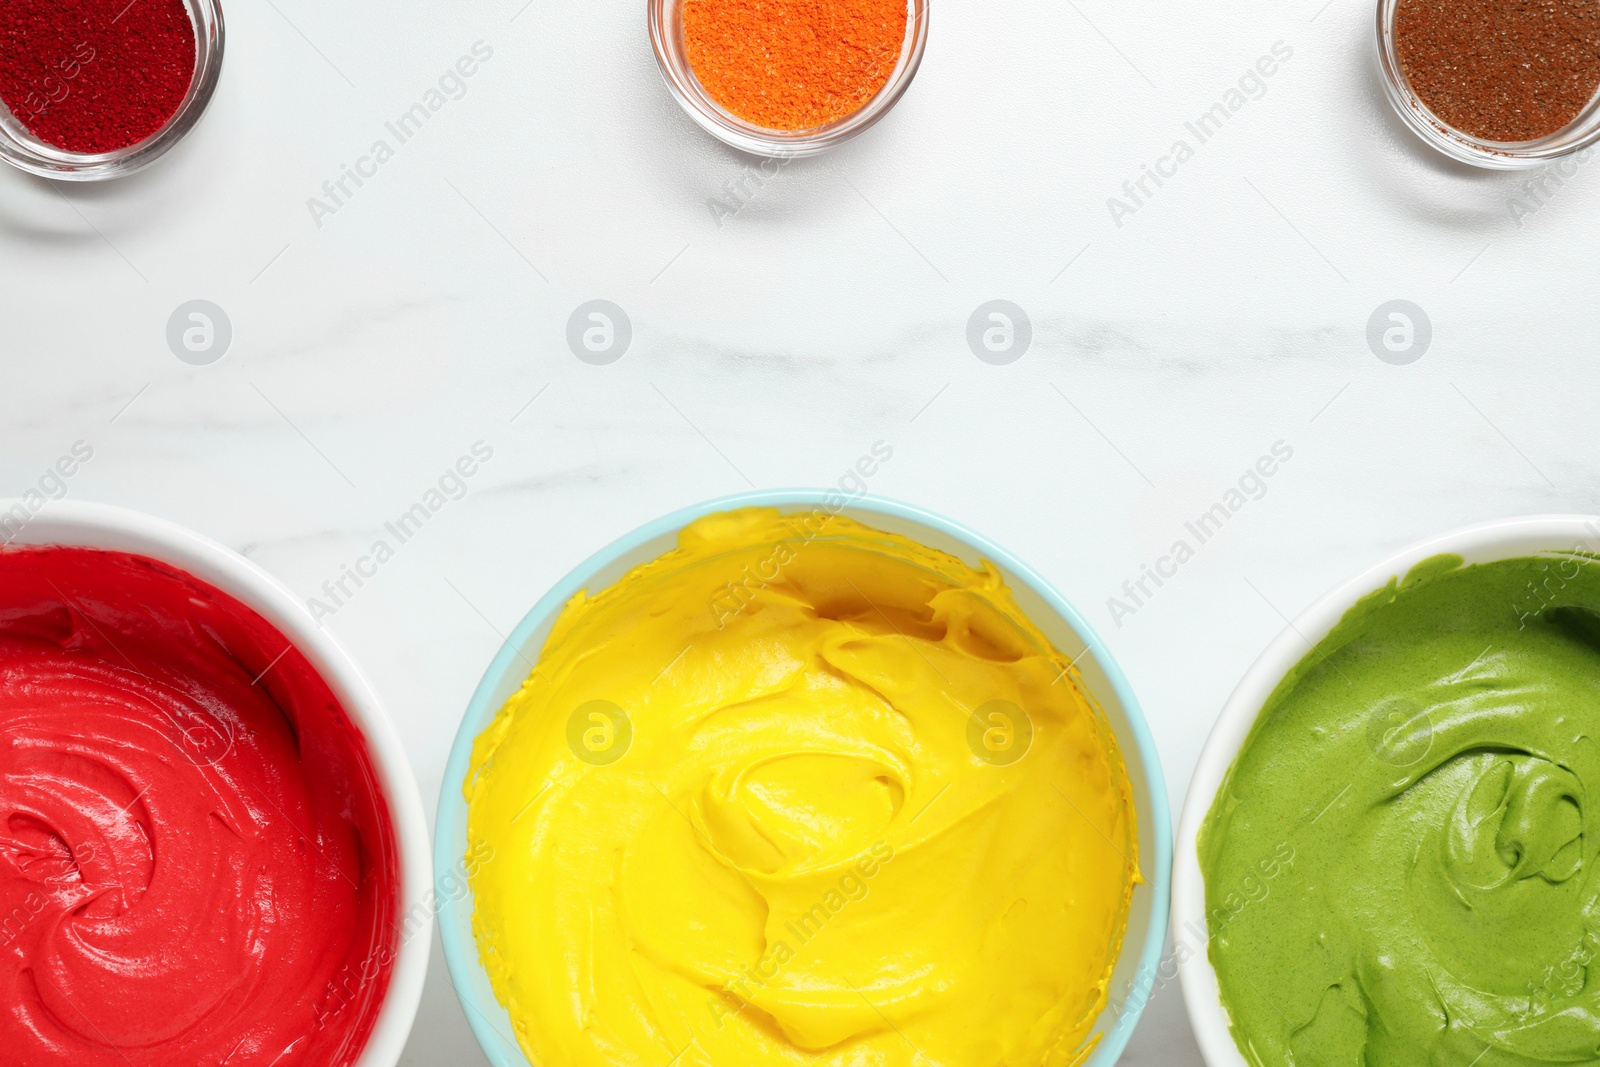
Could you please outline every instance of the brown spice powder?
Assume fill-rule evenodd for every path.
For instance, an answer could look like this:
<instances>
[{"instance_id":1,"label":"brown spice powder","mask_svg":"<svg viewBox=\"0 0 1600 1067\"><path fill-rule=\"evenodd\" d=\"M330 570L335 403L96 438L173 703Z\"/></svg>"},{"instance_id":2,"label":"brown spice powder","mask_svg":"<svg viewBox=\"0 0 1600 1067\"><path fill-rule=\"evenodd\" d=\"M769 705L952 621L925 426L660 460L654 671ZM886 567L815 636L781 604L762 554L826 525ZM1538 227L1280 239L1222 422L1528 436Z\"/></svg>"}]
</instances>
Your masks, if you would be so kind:
<instances>
[{"instance_id":1,"label":"brown spice powder","mask_svg":"<svg viewBox=\"0 0 1600 1067\"><path fill-rule=\"evenodd\" d=\"M907 23L907 0L683 0L683 25L689 65L707 92L727 110L753 124L776 130L808 130L842 118L860 109L886 84L901 54Z\"/></svg>"},{"instance_id":2,"label":"brown spice powder","mask_svg":"<svg viewBox=\"0 0 1600 1067\"><path fill-rule=\"evenodd\" d=\"M1600 88L1600 0L1401 0L1397 13L1395 41L1403 73L1417 95L1435 115L1457 130L1487 140L1509 142L1531 141L1554 133L1572 122Z\"/></svg>"}]
</instances>

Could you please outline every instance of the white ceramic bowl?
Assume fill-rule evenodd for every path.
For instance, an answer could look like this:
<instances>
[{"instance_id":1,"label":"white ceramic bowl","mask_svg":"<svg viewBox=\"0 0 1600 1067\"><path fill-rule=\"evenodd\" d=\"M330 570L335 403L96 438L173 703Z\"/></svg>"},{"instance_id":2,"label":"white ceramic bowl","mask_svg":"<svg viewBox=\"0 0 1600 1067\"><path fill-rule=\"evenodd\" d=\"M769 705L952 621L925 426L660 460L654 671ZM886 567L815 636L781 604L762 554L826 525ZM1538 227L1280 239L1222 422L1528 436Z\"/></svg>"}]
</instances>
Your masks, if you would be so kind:
<instances>
[{"instance_id":1,"label":"white ceramic bowl","mask_svg":"<svg viewBox=\"0 0 1600 1067\"><path fill-rule=\"evenodd\" d=\"M1341 584L1304 611L1266 649L1245 674L1224 707L1204 747L1185 800L1175 846L1172 913L1175 945L1187 945L1190 952L1175 954L1191 1024L1208 1067L1249 1067L1234 1041L1207 950L1204 887L1196 849L1197 836L1219 790L1265 702L1280 680L1317 644L1361 597L1385 585L1391 577L1401 577L1419 562L1439 554L1455 554L1470 565L1572 550L1600 552L1600 516L1536 516L1493 521L1466 527L1417 542Z\"/></svg>"},{"instance_id":2,"label":"white ceramic bowl","mask_svg":"<svg viewBox=\"0 0 1600 1067\"><path fill-rule=\"evenodd\" d=\"M404 751L369 684L340 645L316 624L299 600L273 577L235 552L187 528L139 512L106 505L63 501L47 503L35 510L19 500L0 500L0 541L10 545L57 545L116 550L154 558L215 586L250 607L290 639L324 679L364 737L387 802L399 852L400 897L396 922L410 919L411 933L397 932L397 952L386 997L357 1067L394 1067L398 1062L417 1011L430 949L433 914L428 835L420 794ZM29 517L18 526L16 508Z\"/></svg>"}]
</instances>

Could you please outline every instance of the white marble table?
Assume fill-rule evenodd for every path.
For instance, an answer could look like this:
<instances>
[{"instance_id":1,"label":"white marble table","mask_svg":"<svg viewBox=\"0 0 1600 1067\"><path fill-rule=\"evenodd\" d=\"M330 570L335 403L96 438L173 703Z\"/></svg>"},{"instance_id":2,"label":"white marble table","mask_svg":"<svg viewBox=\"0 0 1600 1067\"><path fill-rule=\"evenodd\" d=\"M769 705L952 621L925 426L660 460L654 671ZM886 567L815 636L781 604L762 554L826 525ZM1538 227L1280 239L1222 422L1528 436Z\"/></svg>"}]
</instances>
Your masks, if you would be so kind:
<instances>
[{"instance_id":1,"label":"white marble table","mask_svg":"<svg viewBox=\"0 0 1600 1067\"><path fill-rule=\"evenodd\" d=\"M20 493L78 439L95 448L69 495L139 507L197 528L244 552L309 599L480 440L494 458L327 623L369 673L403 735L431 810L460 710L503 634L574 563L620 534L676 506L752 487L831 483L879 440L894 450L869 490L925 505L984 531L1039 567L1099 625L1140 694L1157 735L1175 808L1215 713L1244 667L1297 610L1349 572L1411 539L1469 521L1522 512L1597 511L1594 354L1598 176L1585 166L1532 196L1517 177L1474 173L1430 157L1388 114L1371 62L1371 0L937 2L922 74L894 114L851 146L736 192L748 164L694 129L658 82L639 0L401 4L228 0L229 44L220 90L199 131L151 171L117 183L82 188L0 173L0 282L4 311L0 494ZM1108 603L1280 441L1293 455L1155 594L1114 619ZM480 1062L437 958L406 1064ZM979 360L966 342L968 316L991 299L1014 301L1031 319L1031 348L1006 366ZM624 308L633 334L623 358L601 366L575 357L564 336L573 309L595 298ZM233 336L220 361L191 366L168 349L168 316L194 298L223 308ZM1125 1063L1198 1063L1175 987L1153 1001ZM1426 309L1432 343L1409 365L1379 360L1366 339L1369 316L1397 298ZM475 71L403 145L386 129L479 42ZM1187 128L1278 46L1274 69L1202 144ZM370 175L334 204L322 190L358 163ZM1172 175L1112 210L1150 167ZM384 163L362 162L379 138L390 142Z\"/></svg>"}]
</instances>

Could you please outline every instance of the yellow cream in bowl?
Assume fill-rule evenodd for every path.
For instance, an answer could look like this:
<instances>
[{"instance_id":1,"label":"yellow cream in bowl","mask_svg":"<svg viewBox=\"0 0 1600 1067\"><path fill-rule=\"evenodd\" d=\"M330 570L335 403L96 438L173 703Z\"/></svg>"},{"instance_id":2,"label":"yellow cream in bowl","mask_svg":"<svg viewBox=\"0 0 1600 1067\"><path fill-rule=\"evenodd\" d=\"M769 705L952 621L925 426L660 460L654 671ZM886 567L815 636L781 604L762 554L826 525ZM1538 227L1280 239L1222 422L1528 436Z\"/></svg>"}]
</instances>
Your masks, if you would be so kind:
<instances>
[{"instance_id":1,"label":"yellow cream in bowl","mask_svg":"<svg viewBox=\"0 0 1600 1067\"><path fill-rule=\"evenodd\" d=\"M1131 789L1109 726L1085 696L1075 671L1020 610L997 573L843 517L749 509L706 516L681 531L678 547L596 594L579 593L561 613L529 678L477 740L466 786L475 932L483 964L531 1062L565 1067L662 1067L1075 1065L1088 1054L1139 877Z\"/></svg>"}]
</instances>

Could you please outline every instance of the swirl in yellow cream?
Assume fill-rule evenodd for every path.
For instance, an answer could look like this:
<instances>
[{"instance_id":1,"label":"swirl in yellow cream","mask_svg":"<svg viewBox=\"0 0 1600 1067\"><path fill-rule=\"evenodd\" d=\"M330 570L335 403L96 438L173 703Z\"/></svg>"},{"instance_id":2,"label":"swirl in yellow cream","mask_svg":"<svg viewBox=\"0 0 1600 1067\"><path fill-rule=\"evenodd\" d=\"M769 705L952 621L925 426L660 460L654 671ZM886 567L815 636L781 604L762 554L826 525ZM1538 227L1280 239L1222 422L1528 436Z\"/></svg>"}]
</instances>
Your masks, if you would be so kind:
<instances>
[{"instance_id":1,"label":"swirl in yellow cream","mask_svg":"<svg viewBox=\"0 0 1600 1067\"><path fill-rule=\"evenodd\" d=\"M469 847L494 854L472 877L480 958L530 1060L567 1067L661 1065L1073 1065L1086 1057L1139 878L1130 787L1109 727L1086 697L1075 672L1018 607L997 573L843 517L749 509L706 516L681 531L678 547L593 596L580 592L557 620L536 669L477 740L467 783Z\"/></svg>"}]
</instances>

